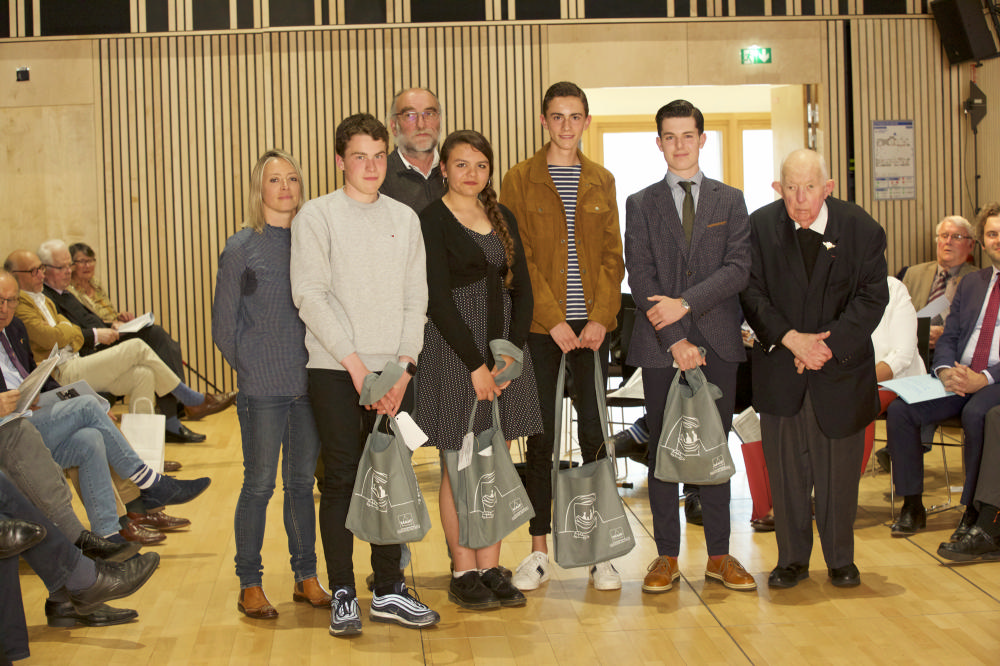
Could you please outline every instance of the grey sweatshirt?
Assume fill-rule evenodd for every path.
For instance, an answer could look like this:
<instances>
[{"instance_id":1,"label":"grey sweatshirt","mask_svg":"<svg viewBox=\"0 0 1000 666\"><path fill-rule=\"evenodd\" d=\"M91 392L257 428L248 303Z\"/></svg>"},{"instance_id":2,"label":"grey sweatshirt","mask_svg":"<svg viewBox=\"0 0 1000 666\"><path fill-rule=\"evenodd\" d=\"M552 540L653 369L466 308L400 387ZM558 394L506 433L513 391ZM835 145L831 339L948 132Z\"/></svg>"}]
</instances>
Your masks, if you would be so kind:
<instances>
[{"instance_id":1,"label":"grey sweatshirt","mask_svg":"<svg viewBox=\"0 0 1000 666\"><path fill-rule=\"evenodd\" d=\"M425 251L418 218L410 208L384 195L371 204L358 202L339 190L306 203L293 221L290 272L293 300L306 327L305 342L309 357L307 368L345 370L339 361L356 352L369 370L380 371L387 362L406 355L416 360L422 348L427 302Z\"/></svg>"}]
</instances>

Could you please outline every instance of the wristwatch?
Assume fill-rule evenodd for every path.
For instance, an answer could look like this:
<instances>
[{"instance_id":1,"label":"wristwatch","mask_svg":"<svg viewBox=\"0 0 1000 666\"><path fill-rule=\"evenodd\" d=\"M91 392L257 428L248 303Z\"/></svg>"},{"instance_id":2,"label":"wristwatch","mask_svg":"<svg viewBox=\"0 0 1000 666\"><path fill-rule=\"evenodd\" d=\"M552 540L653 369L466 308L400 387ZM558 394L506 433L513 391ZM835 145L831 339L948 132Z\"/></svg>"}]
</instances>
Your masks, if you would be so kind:
<instances>
[{"instance_id":1,"label":"wristwatch","mask_svg":"<svg viewBox=\"0 0 1000 666\"><path fill-rule=\"evenodd\" d=\"M681 299L680 297L680 305L689 311L691 311L691 307L689 303L682 297Z\"/></svg>"},{"instance_id":2,"label":"wristwatch","mask_svg":"<svg viewBox=\"0 0 1000 666\"><path fill-rule=\"evenodd\" d=\"M416 364L412 362L408 362L404 368L405 372L412 377L416 375L418 368Z\"/></svg>"}]
</instances>

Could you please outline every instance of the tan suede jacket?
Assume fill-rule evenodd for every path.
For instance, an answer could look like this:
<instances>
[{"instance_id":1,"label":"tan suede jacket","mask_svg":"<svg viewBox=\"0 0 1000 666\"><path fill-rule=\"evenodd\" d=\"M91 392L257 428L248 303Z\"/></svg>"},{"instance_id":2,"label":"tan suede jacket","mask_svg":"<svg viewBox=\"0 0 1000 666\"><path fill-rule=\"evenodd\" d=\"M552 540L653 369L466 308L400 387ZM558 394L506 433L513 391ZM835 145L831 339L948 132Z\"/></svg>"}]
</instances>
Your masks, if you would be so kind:
<instances>
[{"instance_id":1,"label":"tan suede jacket","mask_svg":"<svg viewBox=\"0 0 1000 666\"><path fill-rule=\"evenodd\" d=\"M547 161L548 142L535 155L512 168L503 179L499 200L512 211L517 219L529 271L534 299L534 308L531 332L545 334L566 319L566 273L568 258L568 235L562 201L548 172ZM621 297L620 290L624 272L623 253L613 175L604 168L578 153L582 164L575 220L575 238L583 288L590 321L598 322L610 330L615 328Z\"/></svg>"}]
</instances>

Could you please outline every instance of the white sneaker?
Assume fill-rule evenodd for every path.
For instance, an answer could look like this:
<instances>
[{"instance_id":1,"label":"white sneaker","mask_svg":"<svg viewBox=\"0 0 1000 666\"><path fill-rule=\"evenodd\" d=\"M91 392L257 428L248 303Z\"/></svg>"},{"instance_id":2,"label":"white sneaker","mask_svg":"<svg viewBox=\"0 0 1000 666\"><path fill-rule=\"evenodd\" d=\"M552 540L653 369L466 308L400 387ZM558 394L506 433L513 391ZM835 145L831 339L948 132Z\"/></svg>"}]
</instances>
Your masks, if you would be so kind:
<instances>
[{"instance_id":1,"label":"white sneaker","mask_svg":"<svg viewBox=\"0 0 1000 666\"><path fill-rule=\"evenodd\" d=\"M620 575L610 561L605 561L592 566L590 570L590 579L596 590L604 591L621 589L621 579Z\"/></svg>"},{"instance_id":2,"label":"white sneaker","mask_svg":"<svg viewBox=\"0 0 1000 666\"><path fill-rule=\"evenodd\" d=\"M524 591L535 590L543 583L547 582L550 577L550 565L548 555L538 551L534 551L519 564L511 580L512 584L518 589Z\"/></svg>"}]
</instances>

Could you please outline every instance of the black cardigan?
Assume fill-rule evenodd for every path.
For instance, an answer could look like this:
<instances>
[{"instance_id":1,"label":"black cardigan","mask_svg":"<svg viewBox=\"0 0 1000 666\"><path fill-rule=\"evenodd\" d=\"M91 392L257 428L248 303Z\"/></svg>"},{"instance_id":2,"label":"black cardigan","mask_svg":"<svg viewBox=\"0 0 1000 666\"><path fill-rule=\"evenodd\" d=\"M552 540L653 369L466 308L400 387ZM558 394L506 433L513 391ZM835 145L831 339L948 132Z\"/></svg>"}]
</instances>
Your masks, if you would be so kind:
<instances>
[{"instance_id":1,"label":"black cardigan","mask_svg":"<svg viewBox=\"0 0 1000 666\"><path fill-rule=\"evenodd\" d=\"M502 300L506 265L497 270L488 263L483 252L440 198L422 211L420 217L422 232L425 245L428 289L428 316L441 333L445 340L471 372L484 364L491 369L494 364L492 358L484 358L477 348L471 331L462 318L452 297L452 290L487 278L487 340L503 338L503 317ZM512 284L509 290L512 308L508 340L519 348L523 347L530 329L533 307L533 300L528 272L515 217L506 207L500 206L515 247Z\"/></svg>"}]
</instances>

